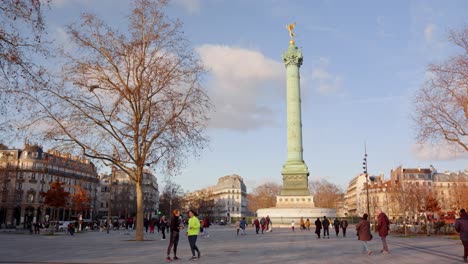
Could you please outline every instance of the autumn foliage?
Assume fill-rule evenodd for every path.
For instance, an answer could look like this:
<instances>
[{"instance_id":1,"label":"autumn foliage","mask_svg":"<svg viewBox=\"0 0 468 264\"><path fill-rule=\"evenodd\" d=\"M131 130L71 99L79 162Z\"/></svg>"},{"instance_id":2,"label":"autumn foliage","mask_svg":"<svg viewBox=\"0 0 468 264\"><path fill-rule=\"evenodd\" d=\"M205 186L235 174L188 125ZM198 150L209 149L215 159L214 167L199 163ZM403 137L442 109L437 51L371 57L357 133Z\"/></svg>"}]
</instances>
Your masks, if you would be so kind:
<instances>
[{"instance_id":1,"label":"autumn foliage","mask_svg":"<svg viewBox=\"0 0 468 264\"><path fill-rule=\"evenodd\" d=\"M67 203L70 193L65 191L63 187L62 187L65 183L57 181L50 183L50 189L46 192L41 192L40 194L44 199L44 205L54 208L62 208L66 207Z\"/></svg>"},{"instance_id":2,"label":"autumn foliage","mask_svg":"<svg viewBox=\"0 0 468 264\"><path fill-rule=\"evenodd\" d=\"M88 192L80 186L76 184L75 188L76 192L71 197L73 208L77 213L81 213L86 210L90 209L90 197Z\"/></svg>"}]
</instances>

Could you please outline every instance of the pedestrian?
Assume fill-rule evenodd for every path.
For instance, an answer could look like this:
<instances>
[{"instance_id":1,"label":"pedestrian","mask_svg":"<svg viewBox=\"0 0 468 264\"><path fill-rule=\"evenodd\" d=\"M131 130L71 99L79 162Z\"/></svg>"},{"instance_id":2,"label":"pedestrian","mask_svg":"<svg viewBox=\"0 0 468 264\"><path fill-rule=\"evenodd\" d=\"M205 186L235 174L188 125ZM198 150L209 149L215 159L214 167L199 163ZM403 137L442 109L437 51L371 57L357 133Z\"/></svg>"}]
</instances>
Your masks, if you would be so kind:
<instances>
[{"instance_id":1,"label":"pedestrian","mask_svg":"<svg viewBox=\"0 0 468 264\"><path fill-rule=\"evenodd\" d=\"M270 223L270 219L268 215L267 216L265 220L266 220L266 229L268 233Z\"/></svg>"},{"instance_id":2,"label":"pedestrian","mask_svg":"<svg viewBox=\"0 0 468 264\"><path fill-rule=\"evenodd\" d=\"M246 235L246 231L245 231L247 224L247 222L244 216L240 222L240 225L239 225L242 231L241 235Z\"/></svg>"},{"instance_id":3,"label":"pedestrian","mask_svg":"<svg viewBox=\"0 0 468 264\"><path fill-rule=\"evenodd\" d=\"M36 222L34 224L34 234L39 234L40 232L39 228L39 224L40 223Z\"/></svg>"},{"instance_id":4,"label":"pedestrian","mask_svg":"<svg viewBox=\"0 0 468 264\"><path fill-rule=\"evenodd\" d=\"M293 219L291 223L291 228L294 233L295 231L295 223Z\"/></svg>"},{"instance_id":5,"label":"pedestrian","mask_svg":"<svg viewBox=\"0 0 468 264\"><path fill-rule=\"evenodd\" d=\"M334 222L333 223L334 228L335 228L336 235L338 238L340 227L340 222L338 218L335 218Z\"/></svg>"},{"instance_id":6,"label":"pedestrian","mask_svg":"<svg viewBox=\"0 0 468 264\"><path fill-rule=\"evenodd\" d=\"M323 232L323 238L325 238L326 234L328 239L329 239L329 229L330 223L329 218L328 220L326 216L324 216L324 218L322 222L322 226L324 231Z\"/></svg>"},{"instance_id":7,"label":"pedestrian","mask_svg":"<svg viewBox=\"0 0 468 264\"><path fill-rule=\"evenodd\" d=\"M260 223L258 219L256 217L254 221L255 231L256 229L256 234L259 234L260 227Z\"/></svg>"},{"instance_id":8,"label":"pedestrian","mask_svg":"<svg viewBox=\"0 0 468 264\"><path fill-rule=\"evenodd\" d=\"M68 231L72 237L74 234L75 229L73 223L69 223L67 227L68 229Z\"/></svg>"},{"instance_id":9,"label":"pedestrian","mask_svg":"<svg viewBox=\"0 0 468 264\"><path fill-rule=\"evenodd\" d=\"M200 235L201 237L205 237L204 228L204 220L202 220L204 219L200 220Z\"/></svg>"},{"instance_id":10,"label":"pedestrian","mask_svg":"<svg viewBox=\"0 0 468 264\"><path fill-rule=\"evenodd\" d=\"M157 221L153 218L149 221L150 233L153 234L154 234L155 222Z\"/></svg>"},{"instance_id":11,"label":"pedestrian","mask_svg":"<svg viewBox=\"0 0 468 264\"><path fill-rule=\"evenodd\" d=\"M170 222L170 239L169 244L167 250L167 256L166 260L169 261L176 260L180 260L177 256L177 248L179 240L180 222L179 216L180 216L179 210L175 209L173 212ZM173 252L174 256L172 260L170 257L170 252L172 248L173 246Z\"/></svg>"},{"instance_id":12,"label":"pedestrian","mask_svg":"<svg viewBox=\"0 0 468 264\"><path fill-rule=\"evenodd\" d=\"M378 218L377 229L382 242L383 247L381 251L381 253L386 254L389 252L388 247L386 240L386 238L388 235L390 227L390 222L386 214L381 211L383 210L379 209L377 210Z\"/></svg>"},{"instance_id":13,"label":"pedestrian","mask_svg":"<svg viewBox=\"0 0 468 264\"><path fill-rule=\"evenodd\" d=\"M149 224L149 220L146 218L144 218L144 222L145 232L147 233L148 232Z\"/></svg>"},{"instance_id":14,"label":"pedestrian","mask_svg":"<svg viewBox=\"0 0 468 264\"><path fill-rule=\"evenodd\" d=\"M367 221L368 215L364 214L362 218L356 227L358 239L362 242L363 250L363 251L367 252L368 256L372 254L372 252L369 248L367 242L371 240L372 236L370 230L370 224L368 220Z\"/></svg>"},{"instance_id":15,"label":"pedestrian","mask_svg":"<svg viewBox=\"0 0 468 264\"><path fill-rule=\"evenodd\" d=\"M162 239L160 240L166 240L165 231L167 223L166 218L165 216L162 216L160 220L160 227L162 234Z\"/></svg>"},{"instance_id":16,"label":"pedestrian","mask_svg":"<svg viewBox=\"0 0 468 264\"><path fill-rule=\"evenodd\" d=\"M317 235L319 240L320 238L321 231L322 227L322 224L319 218L317 218L317 220L315 222L315 227L316 227L315 232Z\"/></svg>"},{"instance_id":17,"label":"pedestrian","mask_svg":"<svg viewBox=\"0 0 468 264\"><path fill-rule=\"evenodd\" d=\"M460 239L462 242L464 249L464 254L463 258L465 263L468 263L467 256L468 258L468 215L465 209L461 209L460 212L460 218L457 219L455 223L455 227L456 231L460 233Z\"/></svg>"},{"instance_id":18,"label":"pedestrian","mask_svg":"<svg viewBox=\"0 0 468 264\"><path fill-rule=\"evenodd\" d=\"M199 259L201 255L201 254L197 246L196 245L197 238L199 234L200 230L200 222L197 217L198 214L193 210L189 210L189 217L187 233L188 238L192 254L192 258L189 260L197 260L197 255L196 257L195 252L197 252L198 256Z\"/></svg>"},{"instance_id":19,"label":"pedestrian","mask_svg":"<svg viewBox=\"0 0 468 264\"><path fill-rule=\"evenodd\" d=\"M260 221L261 229L263 235L266 226L266 222L265 217L262 217Z\"/></svg>"},{"instance_id":20,"label":"pedestrian","mask_svg":"<svg viewBox=\"0 0 468 264\"><path fill-rule=\"evenodd\" d=\"M342 229L343 237L346 237L346 230L348 226L348 221L345 219L342 220L340 225Z\"/></svg>"},{"instance_id":21,"label":"pedestrian","mask_svg":"<svg viewBox=\"0 0 468 264\"><path fill-rule=\"evenodd\" d=\"M309 219L306 219L305 226L308 231L310 231L310 226L311 224Z\"/></svg>"},{"instance_id":22,"label":"pedestrian","mask_svg":"<svg viewBox=\"0 0 468 264\"><path fill-rule=\"evenodd\" d=\"M236 221L237 229L237 237L239 235L240 229L241 228L240 225L240 221Z\"/></svg>"},{"instance_id":23,"label":"pedestrian","mask_svg":"<svg viewBox=\"0 0 468 264\"><path fill-rule=\"evenodd\" d=\"M305 223L303 217L301 217L300 220L300 230L305 230L306 228L305 227Z\"/></svg>"},{"instance_id":24,"label":"pedestrian","mask_svg":"<svg viewBox=\"0 0 468 264\"><path fill-rule=\"evenodd\" d=\"M203 224L204 231L204 235L205 237L209 237L208 230L208 229L210 226L210 222L208 217L207 216L204 220L204 226Z\"/></svg>"}]
</instances>

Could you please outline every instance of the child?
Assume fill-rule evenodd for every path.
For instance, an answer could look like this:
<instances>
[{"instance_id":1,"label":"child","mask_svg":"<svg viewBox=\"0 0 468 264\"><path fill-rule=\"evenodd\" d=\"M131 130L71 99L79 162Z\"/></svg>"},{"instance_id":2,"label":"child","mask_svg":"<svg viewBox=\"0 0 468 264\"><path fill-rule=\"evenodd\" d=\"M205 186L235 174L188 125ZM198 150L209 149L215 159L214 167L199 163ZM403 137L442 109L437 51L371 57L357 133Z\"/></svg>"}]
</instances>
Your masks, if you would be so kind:
<instances>
[{"instance_id":1,"label":"child","mask_svg":"<svg viewBox=\"0 0 468 264\"><path fill-rule=\"evenodd\" d=\"M295 224L294 219L291 223L291 227L293 232L295 232Z\"/></svg>"}]
</instances>

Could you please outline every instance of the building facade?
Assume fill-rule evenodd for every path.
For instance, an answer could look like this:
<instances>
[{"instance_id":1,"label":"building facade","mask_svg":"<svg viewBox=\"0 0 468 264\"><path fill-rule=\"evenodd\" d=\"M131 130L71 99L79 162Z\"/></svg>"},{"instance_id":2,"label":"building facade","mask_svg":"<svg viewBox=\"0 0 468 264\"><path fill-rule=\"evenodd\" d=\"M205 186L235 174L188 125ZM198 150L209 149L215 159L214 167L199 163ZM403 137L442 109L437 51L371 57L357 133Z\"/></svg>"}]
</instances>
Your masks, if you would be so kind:
<instances>
[{"instance_id":1,"label":"building facade","mask_svg":"<svg viewBox=\"0 0 468 264\"><path fill-rule=\"evenodd\" d=\"M390 171L390 179L385 180L383 175L376 177L370 177L369 186L369 209L372 217L375 217L375 213L377 209L381 209L388 214L391 219L398 220L406 219L411 222L416 222L418 218L429 215L434 215L438 217L453 215L460 209L468 207L468 171L453 173L448 172L438 173L434 167L424 168L404 168L400 166ZM345 198L346 209L351 216L354 213L356 208L364 208L361 213L368 212L365 208L367 205L367 185L365 180L357 183L356 178L350 182L347 194ZM360 189L353 183L363 186Z\"/></svg>"},{"instance_id":2,"label":"building facade","mask_svg":"<svg viewBox=\"0 0 468 264\"><path fill-rule=\"evenodd\" d=\"M366 202L365 197L365 188L366 178L365 174L360 174L356 176L349 182L348 187L344 196L344 206L345 216L357 216L361 215L366 212L365 208Z\"/></svg>"},{"instance_id":3,"label":"building facade","mask_svg":"<svg viewBox=\"0 0 468 264\"><path fill-rule=\"evenodd\" d=\"M120 170L114 170L112 174L101 175L100 181L99 218L107 218L109 207L111 208L111 213L112 217L127 219L136 215L136 193L135 184L126 173ZM159 207L159 194L157 178L150 171L144 171L142 187L144 212L145 217L149 219L156 215ZM110 196L112 199L108 200Z\"/></svg>"},{"instance_id":4,"label":"building facade","mask_svg":"<svg viewBox=\"0 0 468 264\"><path fill-rule=\"evenodd\" d=\"M85 211L82 217L92 219L95 215L97 207L98 190L99 180L96 167L93 163L86 159L54 151L44 152L41 146L28 144L25 144L23 149L10 149L5 146L1 145L0 150L0 190L1 194L0 205L0 226L5 227L23 226L25 227L35 222L46 222L50 220L51 212L52 209L43 204L44 200L39 193L48 191L52 182L57 181L64 183L63 188L72 196L75 192L78 185L89 194L89 209ZM69 200L67 207L58 209L58 220L66 220L73 216L73 206Z\"/></svg>"},{"instance_id":5,"label":"building facade","mask_svg":"<svg viewBox=\"0 0 468 264\"><path fill-rule=\"evenodd\" d=\"M219 178L217 184L204 189L191 192L185 195L184 200L185 209L190 209L194 207L198 207L197 210L201 208L201 211L207 211L204 207L206 205L212 208L209 212L210 216L216 220L229 220L233 217L238 218L248 215L247 202L247 190L243 179L240 175L232 174L234 175L229 175ZM206 200L204 203L196 202L202 199Z\"/></svg>"}]
</instances>

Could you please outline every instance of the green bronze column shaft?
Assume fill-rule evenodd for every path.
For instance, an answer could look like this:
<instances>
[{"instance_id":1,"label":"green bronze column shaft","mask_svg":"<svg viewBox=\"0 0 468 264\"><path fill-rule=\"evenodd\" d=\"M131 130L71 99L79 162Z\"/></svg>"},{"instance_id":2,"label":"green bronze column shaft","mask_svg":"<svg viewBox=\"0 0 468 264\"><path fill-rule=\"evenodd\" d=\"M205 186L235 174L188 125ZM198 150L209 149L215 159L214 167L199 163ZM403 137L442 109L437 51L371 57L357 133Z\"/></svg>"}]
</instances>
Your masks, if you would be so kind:
<instances>
[{"instance_id":1,"label":"green bronze column shaft","mask_svg":"<svg viewBox=\"0 0 468 264\"><path fill-rule=\"evenodd\" d=\"M298 162L303 162L302 132L300 88L300 76L299 69L302 63L303 58L301 52L294 44L290 44L289 48L283 55L283 59L286 65L287 83L287 162L297 163Z\"/></svg>"},{"instance_id":2,"label":"green bronze column shaft","mask_svg":"<svg viewBox=\"0 0 468 264\"><path fill-rule=\"evenodd\" d=\"M303 58L301 50L295 46L293 38L288 48L282 55L282 57L286 67L287 87L287 159L283 167L282 173L283 177L283 186L281 195L292 196L306 196L310 195L308 188L308 169L303 159L302 131L301 110L300 77L300 73L299 69L303 62Z\"/></svg>"}]
</instances>

